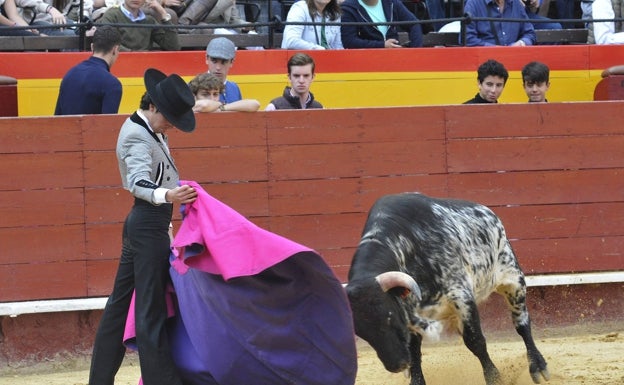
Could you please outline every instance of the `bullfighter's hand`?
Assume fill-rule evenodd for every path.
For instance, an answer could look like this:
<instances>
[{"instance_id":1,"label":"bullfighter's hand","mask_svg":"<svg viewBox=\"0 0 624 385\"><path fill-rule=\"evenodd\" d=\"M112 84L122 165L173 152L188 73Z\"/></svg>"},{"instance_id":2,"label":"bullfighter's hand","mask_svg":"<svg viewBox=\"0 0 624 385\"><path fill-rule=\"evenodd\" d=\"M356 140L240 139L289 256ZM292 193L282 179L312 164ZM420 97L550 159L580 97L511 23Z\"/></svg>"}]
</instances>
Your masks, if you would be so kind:
<instances>
[{"instance_id":1,"label":"bullfighter's hand","mask_svg":"<svg viewBox=\"0 0 624 385\"><path fill-rule=\"evenodd\" d=\"M168 190L165 196L167 202L176 203L191 203L195 201L197 197L197 191L192 187L187 185L183 185L177 187L173 189Z\"/></svg>"}]
</instances>

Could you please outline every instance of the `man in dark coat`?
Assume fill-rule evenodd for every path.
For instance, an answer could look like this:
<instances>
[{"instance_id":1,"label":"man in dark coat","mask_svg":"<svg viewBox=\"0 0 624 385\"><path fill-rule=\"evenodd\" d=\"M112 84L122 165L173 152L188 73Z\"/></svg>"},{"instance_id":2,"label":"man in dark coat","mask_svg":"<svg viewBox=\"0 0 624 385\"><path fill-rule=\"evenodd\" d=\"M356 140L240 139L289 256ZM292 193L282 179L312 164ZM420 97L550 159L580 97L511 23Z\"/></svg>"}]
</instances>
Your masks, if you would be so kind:
<instances>
[{"instance_id":1,"label":"man in dark coat","mask_svg":"<svg viewBox=\"0 0 624 385\"><path fill-rule=\"evenodd\" d=\"M357 0L346 0L341 4L342 16L341 34L343 46L347 48L400 48L398 32L401 28L409 33L409 41L405 44L410 47L421 47L423 39L422 34L421 24L404 25L400 26L394 25L349 25L344 23L361 22L376 23L414 21L418 20L414 14L407 9L401 0L362 0L362 4Z\"/></svg>"}]
</instances>

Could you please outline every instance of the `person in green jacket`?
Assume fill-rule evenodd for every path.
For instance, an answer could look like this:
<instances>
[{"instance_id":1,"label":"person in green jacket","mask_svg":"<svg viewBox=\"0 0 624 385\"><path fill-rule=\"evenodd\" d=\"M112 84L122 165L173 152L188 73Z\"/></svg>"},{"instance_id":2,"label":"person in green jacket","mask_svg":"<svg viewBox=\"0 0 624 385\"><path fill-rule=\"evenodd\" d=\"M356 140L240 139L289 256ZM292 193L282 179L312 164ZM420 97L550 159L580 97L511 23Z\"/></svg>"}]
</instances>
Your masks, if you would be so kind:
<instances>
[{"instance_id":1,"label":"person in green jacket","mask_svg":"<svg viewBox=\"0 0 624 385\"><path fill-rule=\"evenodd\" d=\"M113 7L107 10L104 14L97 22L97 24L125 24L138 23L146 26L145 28L117 27L122 37L120 51L127 51L172 50L180 50L180 46L176 28L158 28L157 25L172 25L171 20L171 16L160 3L158 0L125 0L119 7ZM158 20L152 16L145 14L141 8L144 4L158 16Z\"/></svg>"}]
</instances>

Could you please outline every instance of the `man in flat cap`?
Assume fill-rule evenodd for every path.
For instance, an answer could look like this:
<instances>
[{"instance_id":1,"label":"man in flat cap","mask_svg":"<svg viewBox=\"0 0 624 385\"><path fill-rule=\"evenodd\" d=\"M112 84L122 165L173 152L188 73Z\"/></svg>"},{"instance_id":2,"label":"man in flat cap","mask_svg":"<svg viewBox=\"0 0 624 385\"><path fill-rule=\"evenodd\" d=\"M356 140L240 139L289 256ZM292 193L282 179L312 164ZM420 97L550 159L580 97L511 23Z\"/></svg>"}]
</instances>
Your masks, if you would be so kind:
<instances>
[{"instance_id":1,"label":"man in flat cap","mask_svg":"<svg viewBox=\"0 0 624 385\"><path fill-rule=\"evenodd\" d=\"M90 385L111 385L126 353L122 342L127 315L133 293L135 293L136 341L138 347L142 380L144 385L183 385L172 360L166 327L167 311L165 291L169 278L170 237L169 232L172 215L173 203L192 203L197 196L195 189L187 185L178 186L179 175L168 148L166 131L174 127L188 133L195 129L195 118L192 109L195 102L194 97L188 86L181 77L175 74L168 76L155 69L149 69L145 72L144 81L147 91L142 97L139 109L123 123L119 133L116 152L123 186L134 196L134 204L124 223L122 238L122 251L112 293L109 297L96 334L89 380Z\"/></svg>"},{"instance_id":2,"label":"man in flat cap","mask_svg":"<svg viewBox=\"0 0 624 385\"><path fill-rule=\"evenodd\" d=\"M224 90L220 96L220 101L224 104L231 103L242 99L242 95L239 86L234 82L227 80L228 73L232 66L235 57L236 47L232 41L224 37L218 37L210 41L206 50L206 63L208 66L208 72L219 78L224 83Z\"/></svg>"}]
</instances>

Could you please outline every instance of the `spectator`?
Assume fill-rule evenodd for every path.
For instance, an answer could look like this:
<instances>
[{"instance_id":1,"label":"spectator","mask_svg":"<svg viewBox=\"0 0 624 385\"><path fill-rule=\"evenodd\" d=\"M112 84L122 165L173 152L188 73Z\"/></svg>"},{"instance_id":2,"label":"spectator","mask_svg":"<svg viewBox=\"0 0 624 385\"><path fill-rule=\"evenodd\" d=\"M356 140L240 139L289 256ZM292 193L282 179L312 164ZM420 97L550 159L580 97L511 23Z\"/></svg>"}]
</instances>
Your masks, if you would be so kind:
<instances>
[{"instance_id":1,"label":"spectator","mask_svg":"<svg viewBox=\"0 0 624 385\"><path fill-rule=\"evenodd\" d=\"M177 7L182 7L187 3L182 0L161 0L161 4L167 13L169 13L171 17L171 24L178 24L178 15L176 11ZM159 15L155 9L151 8L147 5L144 5L142 9L147 14L153 16L157 20L159 19Z\"/></svg>"},{"instance_id":2,"label":"spectator","mask_svg":"<svg viewBox=\"0 0 624 385\"><path fill-rule=\"evenodd\" d=\"M221 102L228 104L242 99L242 95L239 86L234 82L227 80L228 74L233 65L236 49L234 43L225 37L221 37L210 40L206 52L207 57L206 62L208 66L208 73L213 74L222 81L224 85L224 89L220 97Z\"/></svg>"},{"instance_id":3,"label":"spectator","mask_svg":"<svg viewBox=\"0 0 624 385\"><path fill-rule=\"evenodd\" d=\"M171 20L171 15L167 13L158 0L128 0L124 0L120 7L110 7L98 21L98 24L126 24L133 23L146 26L137 28L127 27L118 27L120 33L122 38L121 51L146 51L156 49L169 50L173 51L180 50L180 47L176 30L172 28L152 28L152 26L163 25L172 25ZM153 17L145 14L141 7L145 4L159 15L159 22ZM157 48L153 45L157 43Z\"/></svg>"},{"instance_id":4,"label":"spectator","mask_svg":"<svg viewBox=\"0 0 624 385\"><path fill-rule=\"evenodd\" d=\"M286 86L282 96L272 100L264 110L271 111L283 109L319 109L324 107L319 102L315 100L313 95L310 91L310 87L315 77L315 64L313 58L304 53L295 53L289 60L287 64L288 72L288 76L291 86Z\"/></svg>"},{"instance_id":5,"label":"spectator","mask_svg":"<svg viewBox=\"0 0 624 385\"><path fill-rule=\"evenodd\" d=\"M0 36L39 36L39 31L35 29L31 30L11 28L9 27L19 27L28 25L21 17L18 12L16 7L15 0L0 0L0 26L10 28L0 28Z\"/></svg>"},{"instance_id":6,"label":"spectator","mask_svg":"<svg viewBox=\"0 0 624 385\"><path fill-rule=\"evenodd\" d=\"M582 20L584 20L584 27L588 29L589 29L590 36L592 32L591 27L592 22L591 24L587 21L592 18L592 8L593 0L583 0L580 2L581 14ZM594 43L593 39L593 35L591 43L588 39L588 43L592 44Z\"/></svg>"},{"instance_id":7,"label":"spectator","mask_svg":"<svg viewBox=\"0 0 624 385\"><path fill-rule=\"evenodd\" d=\"M525 92L529 98L529 102L547 102L546 93L550 87L549 76L549 67L543 63L534 61L524 66L521 72L522 74L523 85Z\"/></svg>"},{"instance_id":8,"label":"spectator","mask_svg":"<svg viewBox=\"0 0 624 385\"><path fill-rule=\"evenodd\" d=\"M12 20L20 26L30 25L37 28L40 34L52 36L65 36L63 35L76 36L76 31L70 28L54 28L55 25L64 25L70 23L60 11L53 6L41 0L15 0L15 4L22 20Z\"/></svg>"},{"instance_id":9,"label":"spectator","mask_svg":"<svg viewBox=\"0 0 624 385\"><path fill-rule=\"evenodd\" d=\"M91 15L91 20L96 21L109 9L113 7L120 7L124 0L93 0L93 3ZM162 0L160 2L166 12L170 14L172 24L178 24L178 16L175 10L184 7L184 0ZM159 12L154 8L150 7L149 3L146 2L141 8L145 14L153 17L154 19L159 20L160 16ZM78 2L81 0L73 0Z\"/></svg>"},{"instance_id":10,"label":"spectator","mask_svg":"<svg viewBox=\"0 0 624 385\"><path fill-rule=\"evenodd\" d=\"M229 24L237 28L231 28L234 33L248 31L247 23L241 16L237 6L235 0L193 0L189 2L186 8L179 16L179 24L186 26L196 25ZM215 30L211 28L203 28L189 29L186 28L179 30L183 33L202 33L211 34Z\"/></svg>"},{"instance_id":11,"label":"spectator","mask_svg":"<svg viewBox=\"0 0 624 385\"><path fill-rule=\"evenodd\" d=\"M434 20L438 20L446 18L445 9L445 0L426 0L426 6L429 17L429 19ZM439 31L441 27L445 24L443 21L439 21L432 24L432 29L435 31Z\"/></svg>"},{"instance_id":12,"label":"spectator","mask_svg":"<svg viewBox=\"0 0 624 385\"><path fill-rule=\"evenodd\" d=\"M94 9L94 0L69 0L62 8L62 12L66 17L66 19L71 20L78 23L83 21L90 20L92 13ZM81 1L83 7L83 11L82 15L79 15Z\"/></svg>"},{"instance_id":13,"label":"spectator","mask_svg":"<svg viewBox=\"0 0 624 385\"><path fill-rule=\"evenodd\" d=\"M341 31L342 42L345 48L400 48L398 32L399 28L407 30L409 35L408 47L422 47L422 29L419 23L407 26L387 25L349 25L344 23L362 22L377 23L411 21L417 21L417 17L404 6L401 0L345 0L341 5L343 13Z\"/></svg>"},{"instance_id":14,"label":"spectator","mask_svg":"<svg viewBox=\"0 0 624 385\"><path fill-rule=\"evenodd\" d=\"M322 49L344 49L341 39L340 25L298 25L294 24L285 26L282 41L281 48L286 49L296 49L309 50ZM340 8L337 0L300 0L293 4L288 13L286 22L304 22L309 23L316 22L323 23L328 22L340 23Z\"/></svg>"},{"instance_id":15,"label":"spectator","mask_svg":"<svg viewBox=\"0 0 624 385\"><path fill-rule=\"evenodd\" d=\"M219 78L212 74L208 73L203 73L198 75L190 81L189 86L195 97L195 101L194 112L207 112L230 111L253 112L259 110L260 104L257 100L251 99L243 99L227 104L220 101L220 96L223 92L225 87L223 82Z\"/></svg>"},{"instance_id":16,"label":"spectator","mask_svg":"<svg viewBox=\"0 0 624 385\"><path fill-rule=\"evenodd\" d=\"M117 114L122 95L122 84L115 76L110 73L110 69L118 58L121 41L121 36L116 28L105 25L97 27L93 36L92 47L93 53L91 57L70 69L62 79L54 115L103 114Z\"/></svg>"},{"instance_id":17,"label":"spectator","mask_svg":"<svg viewBox=\"0 0 624 385\"><path fill-rule=\"evenodd\" d=\"M556 4L557 16L558 19L575 19L575 0L556 0ZM574 28L574 22L565 22L561 24L565 28Z\"/></svg>"},{"instance_id":18,"label":"spectator","mask_svg":"<svg viewBox=\"0 0 624 385\"><path fill-rule=\"evenodd\" d=\"M474 98L463 103L465 104L473 104L498 103L498 100L501 95L509 76L507 71L503 64L493 59L489 59L478 67L477 76L479 91Z\"/></svg>"},{"instance_id":19,"label":"spectator","mask_svg":"<svg viewBox=\"0 0 624 385\"><path fill-rule=\"evenodd\" d=\"M590 36L596 44L602 45L611 44L624 44L624 38L623 23L620 19L620 21L593 22L591 28L594 32ZM622 18L624 13L622 7L622 0L595 0L592 4L592 19L615 19Z\"/></svg>"},{"instance_id":20,"label":"spectator","mask_svg":"<svg viewBox=\"0 0 624 385\"><path fill-rule=\"evenodd\" d=\"M541 6L542 0L521 0L524 2L527 15L530 20L537 20L541 21L552 20L548 18L538 14L540 6ZM557 30L562 29L561 24L553 21L549 22L532 22L534 29L539 30Z\"/></svg>"},{"instance_id":21,"label":"spectator","mask_svg":"<svg viewBox=\"0 0 624 385\"><path fill-rule=\"evenodd\" d=\"M492 46L496 45L509 46L523 46L534 45L536 41L536 37L533 26L529 21L524 5L520 0L466 0L464 11L473 17L523 19L528 20L525 22L517 22L473 21L466 26L466 46Z\"/></svg>"}]
</instances>

